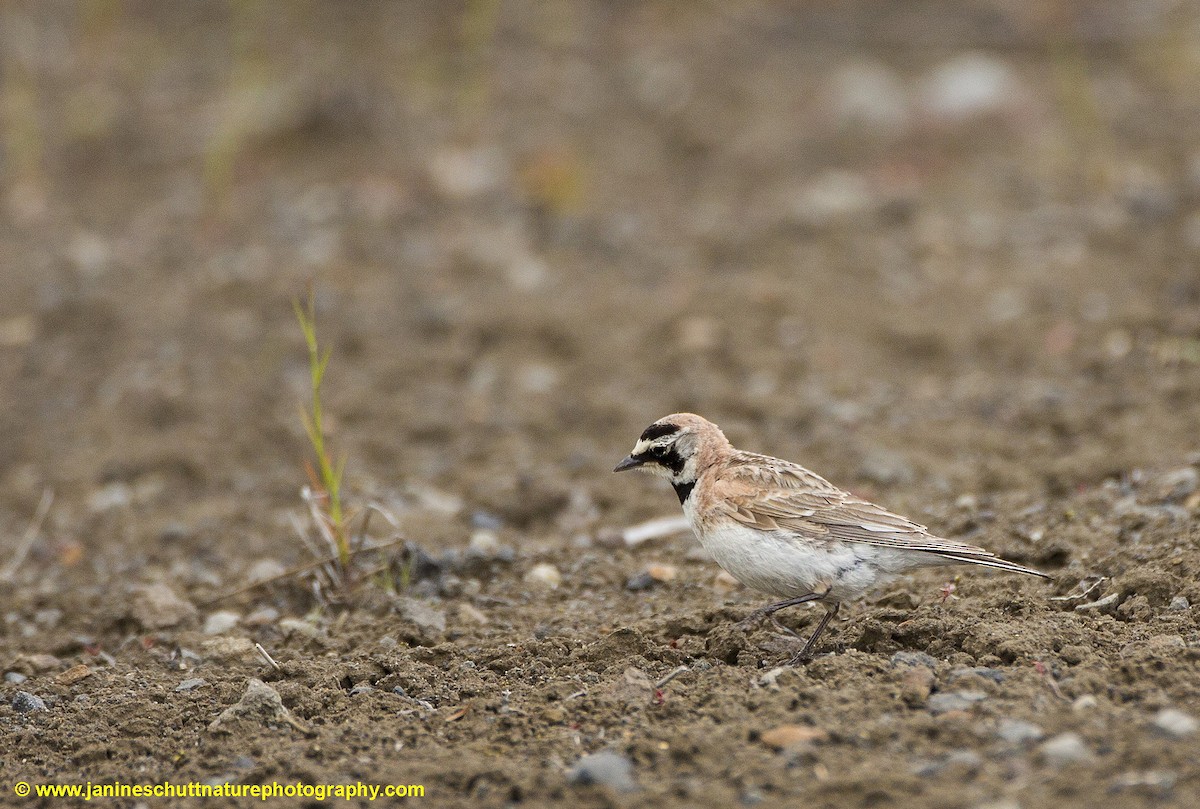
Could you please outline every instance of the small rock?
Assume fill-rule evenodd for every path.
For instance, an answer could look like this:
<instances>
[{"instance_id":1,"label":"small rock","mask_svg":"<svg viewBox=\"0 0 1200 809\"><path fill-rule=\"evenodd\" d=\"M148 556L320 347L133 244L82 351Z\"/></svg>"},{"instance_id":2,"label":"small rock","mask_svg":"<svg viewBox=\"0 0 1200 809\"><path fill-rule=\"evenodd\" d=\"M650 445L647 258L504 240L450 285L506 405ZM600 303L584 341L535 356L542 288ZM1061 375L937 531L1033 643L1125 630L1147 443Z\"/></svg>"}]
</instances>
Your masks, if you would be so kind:
<instances>
[{"instance_id":1,"label":"small rock","mask_svg":"<svg viewBox=\"0 0 1200 809\"><path fill-rule=\"evenodd\" d=\"M762 733L759 739L767 746L777 750L784 750L810 744L823 742L828 740L828 732L823 729L804 725L788 724L773 728Z\"/></svg>"},{"instance_id":2,"label":"small rock","mask_svg":"<svg viewBox=\"0 0 1200 809\"><path fill-rule=\"evenodd\" d=\"M602 785L626 793L638 791L639 787L633 777L633 765L626 757L613 751L606 750L583 756L568 772L569 783L581 785Z\"/></svg>"},{"instance_id":3,"label":"small rock","mask_svg":"<svg viewBox=\"0 0 1200 809\"><path fill-rule=\"evenodd\" d=\"M435 609L419 600L411 598L401 598L397 603L397 612L401 618L414 624L426 633L433 634L444 633L446 628L446 616L444 611Z\"/></svg>"},{"instance_id":4,"label":"small rock","mask_svg":"<svg viewBox=\"0 0 1200 809\"><path fill-rule=\"evenodd\" d=\"M174 690L181 693L192 691L204 686L208 685L208 681L203 678L188 678L179 683Z\"/></svg>"},{"instance_id":5,"label":"small rock","mask_svg":"<svg viewBox=\"0 0 1200 809\"><path fill-rule=\"evenodd\" d=\"M936 669L937 663L936 659L925 653L908 651L898 651L891 656L890 663L892 667L897 668L904 666L923 666L932 670Z\"/></svg>"},{"instance_id":6,"label":"small rock","mask_svg":"<svg viewBox=\"0 0 1200 809\"><path fill-rule=\"evenodd\" d=\"M60 683L66 685L70 685L92 676L92 671L86 664L78 664L57 675L56 680Z\"/></svg>"},{"instance_id":7,"label":"small rock","mask_svg":"<svg viewBox=\"0 0 1200 809\"><path fill-rule=\"evenodd\" d=\"M286 574L287 568L277 560L269 558L264 558L255 562L247 569L245 578L246 582L252 584L275 579Z\"/></svg>"},{"instance_id":8,"label":"small rock","mask_svg":"<svg viewBox=\"0 0 1200 809\"><path fill-rule=\"evenodd\" d=\"M1026 744L1039 741L1045 736L1043 729L1037 725L1023 720L1006 718L1000 720L995 731L998 738L1010 744Z\"/></svg>"},{"instance_id":9,"label":"small rock","mask_svg":"<svg viewBox=\"0 0 1200 809\"><path fill-rule=\"evenodd\" d=\"M741 587L741 583L726 571L723 570L715 575L712 584L713 589L719 594L725 595Z\"/></svg>"},{"instance_id":10,"label":"small rock","mask_svg":"<svg viewBox=\"0 0 1200 809\"><path fill-rule=\"evenodd\" d=\"M11 703L12 708L18 713L23 713L43 711L47 710L46 704L41 698L26 691L17 691L13 697Z\"/></svg>"},{"instance_id":11,"label":"small rock","mask_svg":"<svg viewBox=\"0 0 1200 809\"><path fill-rule=\"evenodd\" d=\"M279 618L280 614L278 610L270 606L264 606L257 608L246 617L243 622L247 626L264 626L275 623Z\"/></svg>"},{"instance_id":12,"label":"small rock","mask_svg":"<svg viewBox=\"0 0 1200 809\"><path fill-rule=\"evenodd\" d=\"M323 629L306 620L289 617L280 620L278 624L279 629L286 637L296 634L311 640L326 642L326 635Z\"/></svg>"},{"instance_id":13,"label":"small rock","mask_svg":"<svg viewBox=\"0 0 1200 809\"><path fill-rule=\"evenodd\" d=\"M1189 495L1200 489L1200 472L1191 467L1184 467L1162 475L1158 482L1159 496L1163 500L1174 501L1183 500Z\"/></svg>"},{"instance_id":14,"label":"small rock","mask_svg":"<svg viewBox=\"0 0 1200 809\"><path fill-rule=\"evenodd\" d=\"M467 549L467 555L488 559L495 557L499 552L500 546L499 538L493 531L480 529L474 532L471 537Z\"/></svg>"},{"instance_id":15,"label":"small rock","mask_svg":"<svg viewBox=\"0 0 1200 809\"><path fill-rule=\"evenodd\" d=\"M63 664L61 660L53 655L41 653L19 655L14 662L14 667L19 667L32 674L41 674L61 668Z\"/></svg>"},{"instance_id":16,"label":"small rock","mask_svg":"<svg viewBox=\"0 0 1200 809\"><path fill-rule=\"evenodd\" d=\"M923 108L935 119L952 125L995 114L1011 105L1017 93L1018 83L1011 69L1002 61L982 54L967 54L949 60L934 70L924 82L920 92Z\"/></svg>"},{"instance_id":17,"label":"small rock","mask_svg":"<svg viewBox=\"0 0 1200 809\"><path fill-rule=\"evenodd\" d=\"M627 590L635 592L643 591L652 588L656 583L647 571L643 571L630 577L627 581L625 586Z\"/></svg>"},{"instance_id":18,"label":"small rock","mask_svg":"<svg viewBox=\"0 0 1200 809\"><path fill-rule=\"evenodd\" d=\"M472 513L471 518L471 522L474 527L489 532L499 531L504 525L503 519L489 512L481 510L477 510Z\"/></svg>"},{"instance_id":19,"label":"small rock","mask_svg":"<svg viewBox=\"0 0 1200 809\"><path fill-rule=\"evenodd\" d=\"M471 148L448 146L440 149L432 156L428 164L429 176L435 188L448 198L455 200L465 200L478 197L500 186L508 172L503 153L499 149L488 147Z\"/></svg>"},{"instance_id":20,"label":"small rock","mask_svg":"<svg viewBox=\"0 0 1200 809\"><path fill-rule=\"evenodd\" d=\"M1177 709L1167 708L1160 711L1154 718L1152 723L1154 728L1161 733L1172 738L1183 738L1195 734L1200 728L1200 721L1194 717Z\"/></svg>"},{"instance_id":21,"label":"small rock","mask_svg":"<svg viewBox=\"0 0 1200 809\"><path fill-rule=\"evenodd\" d=\"M247 661L256 656L253 640L245 637L229 636L214 636L204 640L201 644L202 656L207 659L227 661Z\"/></svg>"},{"instance_id":22,"label":"small rock","mask_svg":"<svg viewBox=\"0 0 1200 809\"><path fill-rule=\"evenodd\" d=\"M197 609L191 602L181 597L165 584L157 583L136 588L133 593L129 614L143 629L150 630L169 628L194 619L197 614Z\"/></svg>"},{"instance_id":23,"label":"small rock","mask_svg":"<svg viewBox=\"0 0 1200 809\"><path fill-rule=\"evenodd\" d=\"M19 672L13 671L5 672L4 678L5 682L12 684L23 684L28 678L27 676Z\"/></svg>"},{"instance_id":24,"label":"small rock","mask_svg":"<svg viewBox=\"0 0 1200 809\"><path fill-rule=\"evenodd\" d=\"M472 605L466 603L462 603L457 606L458 617L461 622L485 625L489 623L488 617L481 611Z\"/></svg>"},{"instance_id":25,"label":"small rock","mask_svg":"<svg viewBox=\"0 0 1200 809\"><path fill-rule=\"evenodd\" d=\"M526 583L536 584L553 589L559 587L562 581L562 575L554 565L543 563L535 566L526 573L524 577Z\"/></svg>"},{"instance_id":26,"label":"small rock","mask_svg":"<svg viewBox=\"0 0 1200 809\"><path fill-rule=\"evenodd\" d=\"M240 615L235 612L222 610L215 612L209 615L205 621L203 627L204 634L222 634L236 627L240 620Z\"/></svg>"},{"instance_id":27,"label":"small rock","mask_svg":"<svg viewBox=\"0 0 1200 809\"><path fill-rule=\"evenodd\" d=\"M364 683L355 686L349 690L349 695L353 697L373 692L375 690L373 686Z\"/></svg>"},{"instance_id":28,"label":"small rock","mask_svg":"<svg viewBox=\"0 0 1200 809\"><path fill-rule=\"evenodd\" d=\"M1062 767L1070 764L1089 761L1093 759L1094 755L1079 735L1073 732L1067 732L1058 735L1046 741L1039 748L1039 752L1043 760L1051 766Z\"/></svg>"},{"instance_id":29,"label":"small rock","mask_svg":"<svg viewBox=\"0 0 1200 809\"><path fill-rule=\"evenodd\" d=\"M1173 611L1187 611L1190 607L1190 603L1188 599L1181 595L1179 595L1172 598L1169 604L1169 609Z\"/></svg>"},{"instance_id":30,"label":"small rock","mask_svg":"<svg viewBox=\"0 0 1200 809\"><path fill-rule=\"evenodd\" d=\"M956 750L939 760L922 762L913 768L914 774L923 777L931 777L939 775L950 769L956 769L969 773L973 773L979 770L983 763L982 758L979 754L971 750Z\"/></svg>"},{"instance_id":31,"label":"small rock","mask_svg":"<svg viewBox=\"0 0 1200 809\"><path fill-rule=\"evenodd\" d=\"M278 692L260 680L252 677L248 683L247 689L240 701L222 712L209 726L209 732L223 731L230 732L228 727L242 721L250 721L266 725L275 724L287 725L306 734L310 733L309 729L292 715L284 705Z\"/></svg>"},{"instance_id":32,"label":"small rock","mask_svg":"<svg viewBox=\"0 0 1200 809\"><path fill-rule=\"evenodd\" d=\"M1077 612L1086 612L1090 611L1103 612L1110 612L1115 611L1117 605L1120 597L1118 593L1112 593L1098 600L1075 606L1074 610Z\"/></svg>"},{"instance_id":33,"label":"small rock","mask_svg":"<svg viewBox=\"0 0 1200 809\"><path fill-rule=\"evenodd\" d=\"M1147 792L1159 796L1164 796L1172 790L1178 779L1177 774L1169 771L1149 770L1147 771L1134 771L1123 773L1115 778L1112 785L1113 791L1126 790L1135 790Z\"/></svg>"},{"instance_id":34,"label":"small rock","mask_svg":"<svg viewBox=\"0 0 1200 809\"><path fill-rule=\"evenodd\" d=\"M987 667L965 667L952 670L947 677L948 681L952 682L955 680L974 675L998 684L1004 683L1005 675L1003 671L999 669Z\"/></svg>"},{"instance_id":35,"label":"small rock","mask_svg":"<svg viewBox=\"0 0 1200 809\"><path fill-rule=\"evenodd\" d=\"M973 704L987 698L985 693L972 691L959 691L955 692L943 692L931 695L926 704L927 710L936 715L954 711L962 711L969 710Z\"/></svg>"},{"instance_id":36,"label":"small rock","mask_svg":"<svg viewBox=\"0 0 1200 809\"><path fill-rule=\"evenodd\" d=\"M925 704L929 698L934 684L934 674L932 670L924 666L913 666L906 671L901 683L900 696L904 703L910 707L915 708Z\"/></svg>"},{"instance_id":37,"label":"small rock","mask_svg":"<svg viewBox=\"0 0 1200 809\"><path fill-rule=\"evenodd\" d=\"M1088 694L1080 696L1073 701L1072 706L1073 711L1080 713L1094 709L1098 706L1098 700L1094 695Z\"/></svg>"},{"instance_id":38,"label":"small rock","mask_svg":"<svg viewBox=\"0 0 1200 809\"><path fill-rule=\"evenodd\" d=\"M678 570L675 566L664 564L654 564L647 567L646 572L654 581L663 583L672 581L678 576Z\"/></svg>"}]
</instances>

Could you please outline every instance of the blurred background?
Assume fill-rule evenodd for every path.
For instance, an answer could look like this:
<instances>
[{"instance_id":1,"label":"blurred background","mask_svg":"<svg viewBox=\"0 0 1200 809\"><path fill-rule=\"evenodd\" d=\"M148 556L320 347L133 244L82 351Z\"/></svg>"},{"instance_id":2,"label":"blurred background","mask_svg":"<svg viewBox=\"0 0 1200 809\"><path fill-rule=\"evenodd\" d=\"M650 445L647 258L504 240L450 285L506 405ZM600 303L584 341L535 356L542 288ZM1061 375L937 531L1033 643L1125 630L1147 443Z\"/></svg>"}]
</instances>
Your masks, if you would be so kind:
<instances>
[{"instance_id":1,"label":"blurred background","mask_svg":"<svg viewBox=\"0 0 1200 809\"><path fill-rule=\"evenodd\" d=\"M290 302L315 283L322 335L334 350L326 393L335 444L349 455L348 486L399 503L408 486L464 515L485 512L561 544L563 512L620 523L672 507L667 493L610 479L608 471L646 424L671 410L694 409L723 425L736 443L803 461L838 481L902 507L1020 489L1061 494L1141 463L1182 461L1195 445L1200 354L1200 7L1182 2L619 2L472 0L465 2L181 2L9 0L0 15L1 359L5 428L0 438L0 499L12 525L22 525L47 486L59 495L50 523L66 560L86 549L137 547L114 564L140 564L183 535L218 557L260 552L288 531L278 514L295 507L306 446L296 407L306 394L307 366Z\"/></svg>"}]
</instances>

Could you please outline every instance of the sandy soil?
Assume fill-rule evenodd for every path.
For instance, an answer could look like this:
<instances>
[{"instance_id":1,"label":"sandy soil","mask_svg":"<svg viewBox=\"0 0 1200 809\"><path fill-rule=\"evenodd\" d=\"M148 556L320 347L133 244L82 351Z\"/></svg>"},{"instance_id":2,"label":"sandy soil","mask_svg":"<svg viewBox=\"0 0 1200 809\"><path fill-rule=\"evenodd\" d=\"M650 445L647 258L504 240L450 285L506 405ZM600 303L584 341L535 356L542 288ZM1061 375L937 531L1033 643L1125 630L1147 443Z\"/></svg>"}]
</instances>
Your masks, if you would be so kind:
<instances>
[{"instance_id":1,"label":"sandy soil","mask_svg":"<svg viewBox=\"0 0 1200 809\"><path fill-rule=\"evenodd\" d=\"M421 783L429 806L674 806L945 807L1200 806L1200 584L1200 272L1199 27L1188 4L744 3L701 9L675 3L98 3L5 5L0 263L0 525L4 525L0 803L52 806L62 801L12 798L11 782ZM682 408L718 421L737 445L800 461L856 492L1054 576L1050 583L972 569L914 576L843 612L812 664L781 670L796 644L766 628L744 635L732 627L764 598L726 583L686 533L626 546L622 529L679 510L668 487L609 472L649 421ZM307 446L298 414L308 370L290 303L315 279L322 337L334 348L325 394L332 442L347 455L347 500L392 512L409 544L363 557L387 569L342 598L303 572L254 589L247 584L314 559L297 534ZM274 688L291 716L217 721L255 677ZM24 558L24 535L46 490L54 499ZM803 633L814 616L801 608L783 620ZM375 518L375 542L393 534Z\"/></svg>"}]
</instances>

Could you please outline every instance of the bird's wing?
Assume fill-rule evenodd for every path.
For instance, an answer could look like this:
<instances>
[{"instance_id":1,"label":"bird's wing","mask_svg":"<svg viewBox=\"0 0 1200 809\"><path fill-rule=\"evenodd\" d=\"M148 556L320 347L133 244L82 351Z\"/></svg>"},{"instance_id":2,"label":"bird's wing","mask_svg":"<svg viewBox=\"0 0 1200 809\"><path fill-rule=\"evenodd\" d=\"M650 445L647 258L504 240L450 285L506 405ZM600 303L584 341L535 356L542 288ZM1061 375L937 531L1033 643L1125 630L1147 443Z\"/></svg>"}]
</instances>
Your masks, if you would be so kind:
<instances>
[{"instance_id":1,"label":"bird's wing","mask_svg":"<svg viewBox=\"0 0 1200 809\"><path fill-rule=\"evenodd\" d=\"M793 533L797 538L815 542L852 542L934 554L954 561L967 562L1038 575L1043 574L999 558L988 550L972 545L931 535L925 526L843 491L809 470L786 461L747 453L737 453L722 472L718 481L721 496L717 498L730 518L746 526L766 531L779 530Z\"/></svg>"}]
</instances>

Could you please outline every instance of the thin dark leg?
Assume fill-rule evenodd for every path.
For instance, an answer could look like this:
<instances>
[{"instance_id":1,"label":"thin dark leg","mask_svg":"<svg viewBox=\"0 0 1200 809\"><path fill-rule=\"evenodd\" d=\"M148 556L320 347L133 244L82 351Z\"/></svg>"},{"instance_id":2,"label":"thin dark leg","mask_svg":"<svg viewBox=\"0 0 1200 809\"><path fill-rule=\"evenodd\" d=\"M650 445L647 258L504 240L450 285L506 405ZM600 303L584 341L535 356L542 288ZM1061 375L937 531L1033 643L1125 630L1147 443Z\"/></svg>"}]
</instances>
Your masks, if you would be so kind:
<instances>
[{"instance_id":1,"label":"thin dark leg","mask_svg":"<svg viewBox=\"0 0 1200 809\"><path fill-rule=\"evenodd\" d=\"M818 624L812 635L801 651L790 661L790 665L795 665L800 662L811 659L813 650L818 639L826 628L830 621L835 617L841 605L837 602L825 605L827 610L825 614Z\"/></svg>"},{"instance_id":2,"label":"thin dark leg","mask_svg":"<svg viewBox=\"0 0 1200 809\"><path fill-rule=\"evenodd\" d=\"M814 592L768 605L756 610L736 625L739 629L747 631L763 619L773 616L777 612L783 609L823 598L827 594Z\"/></svg>"}]
</instances>

